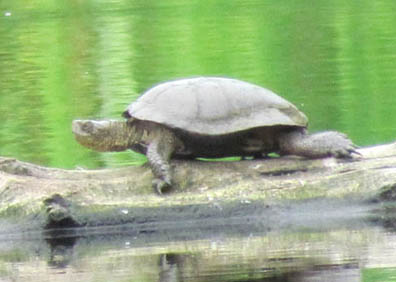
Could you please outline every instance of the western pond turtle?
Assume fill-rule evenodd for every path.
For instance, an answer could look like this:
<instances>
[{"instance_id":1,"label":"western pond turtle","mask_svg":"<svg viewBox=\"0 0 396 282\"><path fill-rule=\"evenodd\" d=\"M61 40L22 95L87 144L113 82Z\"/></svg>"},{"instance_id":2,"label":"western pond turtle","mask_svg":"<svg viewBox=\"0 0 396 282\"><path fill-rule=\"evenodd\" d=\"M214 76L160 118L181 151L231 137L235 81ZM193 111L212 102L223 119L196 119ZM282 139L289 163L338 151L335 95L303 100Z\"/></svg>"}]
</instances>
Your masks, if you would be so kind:
<instances>
[{"instance_id":1,"label":"western pond turtle","mask_svg":"<svg viewBox=\"0 0 396 282\"><path fill-rule=\"evenodd\" d=\"M78 141L85 146L101 151L117 151L130 149L146 155L154 175L153 186L158 193L172 186L170 158L216 158L232 156L259 157L274 152L284 155L296 155L312 158L330 157L347 158L356 153L354 143L343 134L335 131L329 131L311 134L306 131L308 118L292 104L269 90L253 84L235 79L216 77L196 77L165 82L150 89L128 106L123 115L127 122L115 121L74 120L73 131Z\"/></svg>"}]
</instances>

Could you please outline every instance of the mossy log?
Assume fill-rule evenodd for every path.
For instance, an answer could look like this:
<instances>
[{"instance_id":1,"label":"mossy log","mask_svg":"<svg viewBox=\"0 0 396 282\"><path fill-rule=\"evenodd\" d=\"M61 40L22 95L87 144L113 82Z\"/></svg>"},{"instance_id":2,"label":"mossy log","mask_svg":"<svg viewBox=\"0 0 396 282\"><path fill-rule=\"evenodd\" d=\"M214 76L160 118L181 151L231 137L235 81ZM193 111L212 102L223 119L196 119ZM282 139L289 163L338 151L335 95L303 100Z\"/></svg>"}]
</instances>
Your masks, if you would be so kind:
<instances>
[{"instance_id":1,"label":"mossy log","mask_svg":"<svg viewBox=\"0 0 396 282\"><path fill-rule=\"evenodd\" d=\"M151 188L152 173L147 165L114 169L88 170L67 170L43 167L9 158L0 158L0 216L3 225L11 223L30 228L53 228L77 226L94 226L128 224L143 226L169 226L182 222L192 224L207 224L228 219L242 218L248 216L267 216L274 213L274 207L283 206L279 203L289 203L305 201L312 199L328 199L332 202L345 199L368 203L394 200L396 188L396 143L358 149L361 156L351 159L339 159L331 158L310 160L296 157L285 157L260 160L248 160L228 162L216 162L181 160L172 162L174 178L177 184L174 190L163 196L156 195Z\"/></svg>"}]
</instances>

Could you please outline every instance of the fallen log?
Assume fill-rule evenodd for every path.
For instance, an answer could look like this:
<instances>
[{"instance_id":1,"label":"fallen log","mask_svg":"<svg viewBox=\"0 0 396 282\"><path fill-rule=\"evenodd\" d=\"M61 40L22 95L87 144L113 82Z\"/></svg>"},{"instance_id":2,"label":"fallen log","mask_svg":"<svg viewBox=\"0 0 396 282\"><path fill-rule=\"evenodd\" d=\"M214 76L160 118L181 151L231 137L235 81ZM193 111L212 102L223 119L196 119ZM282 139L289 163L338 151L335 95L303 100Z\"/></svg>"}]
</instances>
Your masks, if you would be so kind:
<instances>
[{"instance_id":1,"label":"fallen log","mask_svg":"<svg viewBox=\"0 0 396 282\"><path fill-rule=\"evenodd\" d=\"M179 222L200 222L197 224L216 224L226 218L231 219L253 216L264 218L285 207L282 203L300 202L315 199L329 199L333 204L335 199L342 199L346 204L351 203L351 199L360 203L370 203L394 200L396 188L396 143L358 149L361 156L351 159L341 159L329 158L312 160L296 157L285 157L260 160L250 160L227 162L214 162L183 160L176 160L172 162L174 178L177 184L173 191L164 196L159 196L152 191L151 185L152 175L148 166L130 167L115 169L87 170L68 170L43 167L9 158L0 157L0 216L3 226L7 224L31 229L132 224L145 228L149 226L170 226Z\"/></svg>"}]
</instances>

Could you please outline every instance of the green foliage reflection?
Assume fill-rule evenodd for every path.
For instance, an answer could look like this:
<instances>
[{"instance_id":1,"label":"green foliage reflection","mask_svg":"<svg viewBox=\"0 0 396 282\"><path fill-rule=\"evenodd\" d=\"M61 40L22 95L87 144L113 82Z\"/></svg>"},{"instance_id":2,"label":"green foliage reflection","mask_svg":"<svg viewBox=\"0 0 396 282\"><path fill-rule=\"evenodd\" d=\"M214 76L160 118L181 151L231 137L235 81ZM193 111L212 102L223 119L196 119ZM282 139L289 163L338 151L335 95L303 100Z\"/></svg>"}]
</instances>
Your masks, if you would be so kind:
<instances>
[{"instance_id":1,"label":"green foliage reflection","mask_svg":"<svg viewBox=\"0 0 396 282\"><path fill-rule=\"evenodd\" d=\"M229 76L253 82L269 88L293 102L309 116L311 130L335 129L346 132L359 145L388 142L394 139L394 126L396 119L393 111L396 70L396 18L391 11L395 10L396 2L391 0L383 1L299 1L189 1L185 0L145 1L83 1L25 0L21 1L3 0L0 4L0 136L0 154L48 165L69 168L77 166L92 167L122 165L128 163L141 163L145 158L129 153L101 154L87 150L75 142L70 130L71 121L76 118L119 118L124 108L144 90L156 83L174 78L201 75Z\"/></svg>"}]
</instances>

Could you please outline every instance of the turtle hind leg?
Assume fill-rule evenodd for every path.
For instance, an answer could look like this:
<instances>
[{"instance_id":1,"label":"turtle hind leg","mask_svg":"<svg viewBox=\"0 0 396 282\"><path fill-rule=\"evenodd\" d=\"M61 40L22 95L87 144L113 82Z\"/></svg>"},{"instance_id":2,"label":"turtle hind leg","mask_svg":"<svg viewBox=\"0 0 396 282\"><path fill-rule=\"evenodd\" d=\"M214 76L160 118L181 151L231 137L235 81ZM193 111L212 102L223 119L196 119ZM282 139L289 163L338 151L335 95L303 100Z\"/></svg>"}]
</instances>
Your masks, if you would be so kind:
<instances>
[{"instance_id":1,"label":"turtle hind leg","mask_svg":"<svg viewBox=\"0 0 396 282\"><path fill-rule=\"evenodd\" d=\"M294 130L294 131L280 135L279 139L279 143L281 154L290 154L302 156L310 158L337 157L335 158L351 158L353 154L359 154L355 149L357 148L349 138L345 134L334 131L328 131L311 134L307 134L305 130Z\"/></svg>"},{"instance_id":2,"label":"turtle hind leg","mask_svg":"<svg viewBox=\"0 0 396 282\"><path fill-rule=\"evenodd\" d=\"M154 176L154 179L152 183L154 190L160 195L164 192L168 191L172 186L172 178L171 173L170 158L172 154L175 150L175 145L176 137L172 133L168 132L158 132L161 134L154 134L156 135L152 140L148 146L146 154L149 163Z\"/></svg>"}]
</instances>

